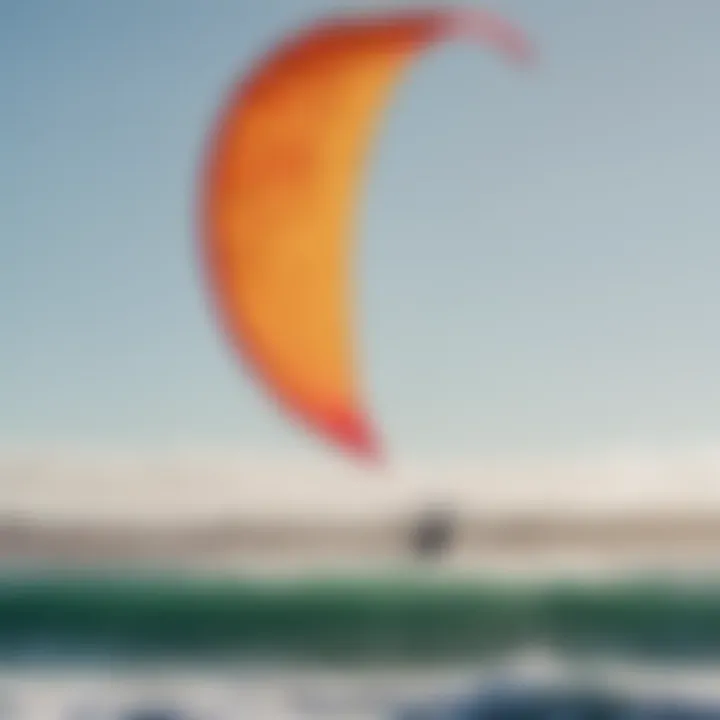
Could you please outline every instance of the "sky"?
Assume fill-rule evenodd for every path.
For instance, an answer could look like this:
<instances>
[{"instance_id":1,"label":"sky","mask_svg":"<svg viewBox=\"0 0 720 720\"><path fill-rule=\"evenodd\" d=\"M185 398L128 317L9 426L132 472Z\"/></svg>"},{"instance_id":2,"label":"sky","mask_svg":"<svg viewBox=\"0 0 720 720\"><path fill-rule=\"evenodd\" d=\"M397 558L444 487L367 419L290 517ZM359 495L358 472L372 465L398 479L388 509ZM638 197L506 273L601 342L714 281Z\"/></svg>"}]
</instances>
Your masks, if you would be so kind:
<instances>
[{"instance_id":1,"label":"sky","mask_svg":"<svg viewBox=\"0 0 720 720\"><path fill-rule=\"evenodd\" d=\"M361 361L369 405L392 459L597 451L620 446L687 447L720 439L720 340L714 311L720 304L720 202L719 3L715 0L640 0L612 3L570 0L500 0L488 5L522 26L539 48L538 65L524 72L475 47L452 43L429 52L417 62L387 109L360 204L357 230ZM274 454L288 452L328 453L328 449L282 416L231 355L215 324L200 271L194 222L200 158L208 129L229 86L279 38L329 11L413 4L330 0L129 0L111 3L94 0L0 0L0 446L222 447Z\"/></svg>"}]
</instances>

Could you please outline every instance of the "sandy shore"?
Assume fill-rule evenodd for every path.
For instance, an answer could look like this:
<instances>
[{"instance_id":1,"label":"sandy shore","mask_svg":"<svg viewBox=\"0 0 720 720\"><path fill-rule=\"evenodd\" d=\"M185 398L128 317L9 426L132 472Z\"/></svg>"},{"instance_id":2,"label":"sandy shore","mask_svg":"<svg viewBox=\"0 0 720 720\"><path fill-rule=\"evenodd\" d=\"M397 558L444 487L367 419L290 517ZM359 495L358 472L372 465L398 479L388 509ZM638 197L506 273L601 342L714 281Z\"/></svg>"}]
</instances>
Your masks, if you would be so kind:
<instances>
[{"instance_id":1,"label":"sandy shore","mask_svg":"<svg viewBox=\"0 0 720 720\"><path fill-rule=\"evenodd\" d=\"M334 524L319 522L264 522L255 520L139 527L132 524L55 523L30 521L0 520L0 561L22 559L61 561L124 561L133 560L250 566L261 564L343 563L355 565L409 561L413 558L411 541L416 525L416 517L410 515L375 523ZM508 515L501 517L460 517L455 524L455 536L443 560L446 564L486 566L561 562L625 565L632 562L684 566L693 560L710 567L720 558L720 517L687 515L663 516L648 515L589 520L547 515L534 516Z\"/></svg>"},{"instance_id":2,"label":"sandy shore","mask_svg":"<svg viewBox=\"0 0 720 720\"><path fill-rule=\"evenodd\" d=\"M598 570L602 568L714 568L720 555L720 454L711 449L689 453L617 453L613 455L439 464L426 463L372 472L343 463L216 453L138 453L17 450L0 452L0 561L83 562L135 561L192 563L199 566L243 569L263 567L304 568L314 566L369 567L410 561L410 538L423 511L437 503L456 513L455 537L445 564L478 570L527 571L561 567Z\"/></svg>"}]
</instances>

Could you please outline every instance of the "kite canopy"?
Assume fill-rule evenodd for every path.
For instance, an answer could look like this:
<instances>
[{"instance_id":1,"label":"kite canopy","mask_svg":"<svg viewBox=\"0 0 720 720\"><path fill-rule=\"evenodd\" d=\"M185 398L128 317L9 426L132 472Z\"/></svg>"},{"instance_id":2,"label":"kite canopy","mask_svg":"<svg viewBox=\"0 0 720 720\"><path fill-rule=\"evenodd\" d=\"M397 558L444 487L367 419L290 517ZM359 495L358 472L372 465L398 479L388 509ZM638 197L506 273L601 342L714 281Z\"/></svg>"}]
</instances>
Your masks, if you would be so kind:
<instances>
[{"instance_id":1,"label":"kite canopy","mask_svg":"<svg viewBox=\"0 0 720 720\"><path fill-rule=\"evenodd\" d=\"M202 189L202 243L211 287L223 325L235 349L250 362L266 386L287 409L328 440L366 459L380 459L380 444L362 402L353 338L353 229L363 167L382 110L397 79L415 55L433 43L461 36L487 44L513 60L524 61L530 57L530 47L520 32L496 16L477 11L407 11L322 22L302 31L277 48L231 94L211 139Z\"/></svg>"}]
</instances>

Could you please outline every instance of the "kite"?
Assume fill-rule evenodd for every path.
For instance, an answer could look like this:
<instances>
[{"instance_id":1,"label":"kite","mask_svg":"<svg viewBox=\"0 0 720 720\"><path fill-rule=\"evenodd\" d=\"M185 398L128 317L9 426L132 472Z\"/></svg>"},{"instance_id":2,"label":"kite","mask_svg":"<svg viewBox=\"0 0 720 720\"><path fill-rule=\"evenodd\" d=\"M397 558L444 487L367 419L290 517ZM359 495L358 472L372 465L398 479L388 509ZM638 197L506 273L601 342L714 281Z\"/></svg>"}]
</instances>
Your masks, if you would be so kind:
<instances>
[{"instance_id":1,"label":"kite","mask_svg":"<svg viewBox=\"0 0 720 720\"><path fill-rule=\"evenodd\" d=\"M247 77L234 85L211 134L201 181L200 235L202 256L219 321L237 355L246 360L264 386L289 414L335 445L365 460L380 461L382 447L363 401L356 364L353 330L353 227L366 161L384 105L409 62L424 49L446 39L465 38L487 45L512 61L525 62L533 56L524 35L503 19L483 11L409 10L320 21L297 33L275 48Z\"/></svg>"}]
</instances>

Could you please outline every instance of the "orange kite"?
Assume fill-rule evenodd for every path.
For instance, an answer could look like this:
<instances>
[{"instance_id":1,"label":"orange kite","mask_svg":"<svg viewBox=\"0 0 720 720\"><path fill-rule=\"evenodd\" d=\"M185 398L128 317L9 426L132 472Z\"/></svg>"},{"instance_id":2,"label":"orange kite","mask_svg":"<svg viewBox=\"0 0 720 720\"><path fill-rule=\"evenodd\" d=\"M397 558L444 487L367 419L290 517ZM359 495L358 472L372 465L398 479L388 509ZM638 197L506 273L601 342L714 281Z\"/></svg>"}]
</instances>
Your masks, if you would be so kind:
<instances>
[{"instance_id":1,"label":"orange kite","mask_svg":"<svg viewBox=\"0 0 720 720\"><path fill-rule=\"evenodd\" d=\"M362 402L355 360L353 337L353 230L362 173L383 106L408 63L423 49L445 39L462 37L486 43L513 60L526 61L531 51L523 35L502 19L481 11L415 11L324 21L295 35L269 55L231 94L211 138L202 187L202 243L211 288L222 323L236 351L248 360L264 383L286 409L331 441L365 459L380 459L380 445Z\"/></svg>"}]
</instances>

